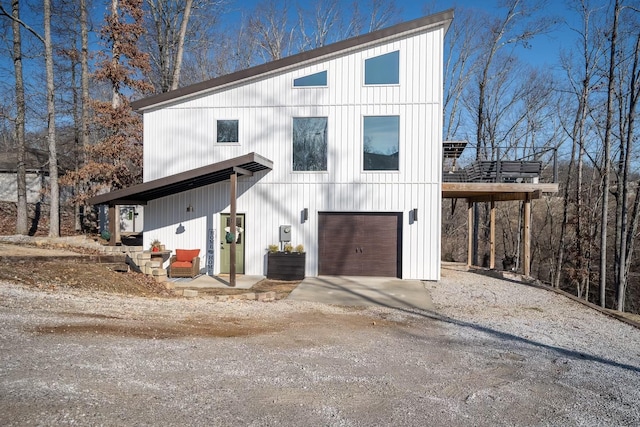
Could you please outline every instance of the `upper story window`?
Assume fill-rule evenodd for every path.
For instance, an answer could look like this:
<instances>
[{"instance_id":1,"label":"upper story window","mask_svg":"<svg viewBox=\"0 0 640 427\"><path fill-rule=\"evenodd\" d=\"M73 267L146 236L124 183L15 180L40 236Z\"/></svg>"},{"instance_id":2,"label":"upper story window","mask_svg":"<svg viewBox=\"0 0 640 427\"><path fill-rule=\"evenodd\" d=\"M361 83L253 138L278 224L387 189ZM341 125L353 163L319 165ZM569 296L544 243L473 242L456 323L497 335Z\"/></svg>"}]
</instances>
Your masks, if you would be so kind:
<instances>
[{"instance_id":1,"label":"upper story window","mask_svg":"<svg viewBox=\"0 0 640 427\"><path fill-rule=\"evenodd\" d=\"M301 77L293 80L293 87L318 87L327 86L327 71L323 71L321 72Z\"/></svg>"},{"instance_id":2,"label":"upper story window","mask_svg":"<svg viewBox=\"0 0 640 427\"><path fill-rule=\"evenodd\" d=\"M239 120L217 120L217 143L235 143L239 142Z\"/></svg>"},{"instance_id":3,"label":"upper story window","mask_svg":"<svg viewBox=\"0 0 640 427\"><path fill-rule=\"evenodd\" d=\"M386 85L399 84L399 51L395 51L390 53L367 59L365 61L364 79L365 85Z\"/></svg>"},{"instance_id":4,"label":"upper story window","mask_svg":"<svg viewBox=\"0 0 640 427\"><path fill-rule=\"evenodd\" d=\"M303 118L293 118L293 171L327 171L327 117L305 117Z\"/></svg>"},{"instance_id":5,"label":"upper story window","mask_svg":"<svg viewBox=\"0 0 640 427\"><path fill-rule=\"evenodd\" d=\"M399 170L399 116L365 116L363 122L363 154L364 162L363 169L366 171Z\"/></svg>"}]
</instances>

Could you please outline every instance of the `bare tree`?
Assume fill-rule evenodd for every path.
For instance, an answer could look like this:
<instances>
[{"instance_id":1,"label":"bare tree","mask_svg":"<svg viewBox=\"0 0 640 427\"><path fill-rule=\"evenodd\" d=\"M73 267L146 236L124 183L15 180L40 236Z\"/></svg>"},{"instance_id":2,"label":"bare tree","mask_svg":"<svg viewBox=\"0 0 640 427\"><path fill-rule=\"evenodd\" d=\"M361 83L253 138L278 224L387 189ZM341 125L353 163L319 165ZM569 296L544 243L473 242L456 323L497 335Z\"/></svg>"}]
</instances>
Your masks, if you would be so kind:
<instances>
[{"instance_id":1,"label":"bare tree","mask_svg":"<svg viewBox=\"0 0 640 427\"><path fill-rule=\"evenodd\" d=\"M28 215L27 206L26 183L25 150L26 152L25 135L25 98L22 63L22 49L19 0L12 0L12 6L13 58L15 76L16 106L15 134L17 142L17 212L16 233L26 235L28 231Z\"/></svg>"},{"instance_id":2,"label":"bare tree","mask_svg":"<svg viewBox=\"0 0 640 427\"><path fill-rule=\"evenodd\" d=\"M148 17L150 21L148 26L154 30L146 40L149 47L151 62L158 80L154 85L160 93L175 89L178 87L186 34L192 10L193 0L180 1L174 0L145 0L149 10Z\"/></svg>"},{"instance_id":3,"label":"bare tree","mask_svg":"<svg viewBox=\"0 0 640 427\"><path fill-rule=\"evenodd\" d=\"M321 0L313 3L313 8L308 11L301 8L298 9L298 24L301 36L300 49L302 51L318 48L323 46L330 42L334 27L339 24L341 17L339 0Z\"/></svg>"},{"instance_id":4,"label":"bare tree","mask_svg":"<svg viewBox=\"0 0 640 427\"><path fill-rule=\"evenodd\" d=\"M623 60L618 63L616 67L619 71L618 86L616 97L618 101L618 133L619 143L616 176L617 185L613 194L616 200L615 255L614 263L616 290L616 303L618 311L624 311L627 285L634 245L634 237L637 229L638 219L638 205L640 201L636 194L635 200L630 207L632 189L631 166L633 159L635 131L635 123L638 112L638 98L640 94L640 34L636 34L635 41L631 46L632 51L631 55L622 55ZM631 22L632 34L637 27L637 20ZM635 184L636 188L640 184L639 180ZM623 59L629 57L629 61ZM624 65L628 62L629 66Z\"/></svg>"},{"instance_id":5,"label":"bare tree","mask_svg":"<svg viewBox=\"0 0 640 427\"><path fill-rule=\"evenodd\" d=\"M600 305L605 308L607 269L607 244L608 222L609 199L610 177L611 139L613 124L613 116L614 88L615 83L614 78L617 51L618 23L620 11L620 5L619 0L615 0L613 15L613 23L611 29L609 59L609 68L607 76L608 82L606 109L605 133L603 144L603 155L601 172L602 176L602 202L600 240L600 264L599 268L600 276L599 280L600 290Z\"/></svg>"},{"instance_id":6,"label":"bare tree","mask_svg":"<svg viewBox=\"0 0 640 427\"><path fill-rule=\"evenodd\" d=\"M289 4L287 0L283 1L281 6L274 0L267 0L258 4L253 15L248 19L248 27L255 37L255 42L258 48L258 53L264 62L276 60L289 55L291 52L295 30L289 23Z\"/></svg>"},{"instance_id":7,"label":"bare tree","mask_svg":"<svg viewBox=\"0 0 640 427\"><path fill-rule=\"evenodd\" d=\"M44 37L47 97L47 135L49 154L50 217L49 232L50 237L60 237L60 210L59 205L60 201L59 192L58 169L55 116L55 102L54 98L55 94L53 67L53 53L51 37L51 4L50 0L44 0Z\"/></svg>"},{"instance_id":8,"label":"bare tree","mask_svg":"<svg viewBox=\"0 0 640 427\"><path fill-rule=\"evenodd\" d=\"M599 25L593 18L599 9L592 7L587 0L579 0L575 5L576 11L580 14L582 27L572 29L578 36L579 44L577 49L570 51L580 53L579 58L573 58L570 53L561 57L561 63L567 74L568 92L575 97L575 108L566 107L567 110L573 110L572 122L566 126L566 132L572 143L571 156L568 167L577 173L567 173L563 188L563 218L560 232L555 274L553 282L555 287L559 287L564 265L568 227L573 223L575 227L575 251L576 265L573 269L572 279L578 282L578 295L584 289L585 298L588 299L589 263L590 256L587 252L591 234L585 224L588 217L583 201L584 185L583 164L590 132L588 123L592 107L590 101L593 90L600 85L599 66L603 53L602 41L598 33L592 30ZM573 187L575 196L574 221L569 218L572 201L570 193Z\"/></svg>"},{"instance_id":9,"label":"bare tree","mask_svg":"<svg viewBox=\"0 0 640 427\"><path fill-rule=\"evenodd\" d=\"M85 152L90 143L89 136L90 105L89 88L89 65L88 32L89 21L88 17L86 0L79 0L80 12L81 49L80 55L81 73L81 103L82 107L81 114L81 138L82 152ZM76 209L77 214L77 219L79 222L79 209ZM80 206L80 202L76 200L76 206ZM79 166L76 170L79 171ZM78 189L76 188L76 194Z\"/></svg>"},{"instance_id":10,"label":"bare tree","mask_svg":"<svg viewBox=\"0 0 640 427\"><path fill-rule=\"evenodd\" d=\"M446 49L444 61L444 74L445 78L443 106L445 117L444 140L451 140L461 138L466 138L466 135L460 135L461 127L462 102L465 91L470 85L474 70L475 51L477 51L476 36L481 29L482 24L471 11L463 9L458 12L450 27L446 37Z\"/></svg>"},{"instance_id":11,"label":"bare tree","mask_svg":"<svg viewBox=\"0 0 640 427\"><path fill-rule=\"evenodd\" d=\"M59 197L58 168L55 123L54 80L53 69L53 55L51 39L51 9L50 0L44 0L43 7L43 17L44 37L19 18L19 10L18 2L14 0L16 11L11 14L8 13L0 3L0 14L10 18L14 22L22 26L44 44L45 58L46 81L47 91L46 100L47 110L47 135L49 154L49 179L50 201L50 215L49 236L57 238L60 234ZM14 16L15 12L18 16Z\"/></svg>"}]
</instances>

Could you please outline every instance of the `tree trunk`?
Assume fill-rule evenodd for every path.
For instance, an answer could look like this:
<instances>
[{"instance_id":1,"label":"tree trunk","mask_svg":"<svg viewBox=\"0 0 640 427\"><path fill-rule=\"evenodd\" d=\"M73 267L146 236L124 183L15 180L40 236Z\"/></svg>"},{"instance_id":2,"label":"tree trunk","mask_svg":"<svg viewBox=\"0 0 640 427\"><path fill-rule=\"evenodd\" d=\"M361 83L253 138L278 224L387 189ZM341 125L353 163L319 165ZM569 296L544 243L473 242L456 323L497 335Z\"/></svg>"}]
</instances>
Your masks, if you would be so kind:
<instances>
[{"instance_id":1,"label":"tree trunk","mask_svg":"<svg viewBox=\"0 0 640 427\"><path fill-rule=\"evenodd\" d=\"M566 236L569 214L569 207L570 199L569 199L571 180L571 173L568 174L564 185L563 198L563 214L559 239L555 276L553 280L553 285L556 289L560 287L560 281L562 274L562 269L564 261ZM575 156L577 143L574 138L572 146L571 155L568 167L568 171L570 172L573 167L575 160Z\"/></svg>"},{"instance_id":2,"label":"tree trunk","mask_svg":"<svg viewBox=\"0 0 640 427\"><path fill-rule=\"evenodd\" d=\"M88 46L88 20L86 0L80 0L81 50L80 60L81 62L81 103L82 107L81 118L81 135L82 153L85 154L90 142L89 137L89 70L88 59L89 55ZM88 214L86 211L87 206L85 204L84 209L84 215Z\"/></svg>"},{"instance_id":3,"label":"tree trunk","mask_svg":"<svg viewBox=\"0 0 640 427\"><path fill-rule=\"evenodd\" d=\"M635 122L638 99L640 95L639 73L640 49L640 34L636 39L634 58L629 86L629 104L626 114L628 121L626 135L620 137L626 142L621 147L621 156L618 191L619 208L617 212L618 217L616 221L620 228L619 234L616 238L619 248L618 265L616 295L617 293L617 311L624 311L626 291L633 250L634 238L638 221L638 192L636 196L630 220L628 212L628 203L630 191L630 184L629 179L633 145L635 134Z\"/></svg>"},{"instance_id":4,"label":"tree trunk","mask_svg":"<svg viewBox=\"0 0 640 427\"><path fill-rule=\"evenodd\" d=\"M78 58L74 48L74 54L70 55L71 66L72 98L72 107L74 127L74 170L76 174L80 166L80 161L79 157L81 152L81 130L80 126L81 116L80 110L81 106L80 104L81 100L78 94L78 88L76 84L76 76L78 65ZM74 204L74 229L77 233L81 230L80 217L80 204L76 201ZM78 192L78 186L76 185L73 190L74 197ZM76 44L76 40L74 38L74 45Z\"/></svg>"},{"instance_id":5,"label":"tree trunk","mask_svg":"<svg viewBox=\"0 0 640 427\"><path fill-rule=\"evenodd\" d=\"M183 55L185 38L189 19L191 14L192 0L186 0L185 5L185 9L183 15L180 29L179 33L178 44L175 56L173 73L171 86L171 90L177 89L179 85L181 67L182 65L182 59Z\"/></svg>"},{"instance_id":6,"label":"tree trunk","mask_svg":"<svg viewBox=\"0 0 640 427\"><path fill-rule=\"evenodd\" d=\"M16 234L25 235L28 233L28 216L26 186L26 171L25 156L26 152L25 131L25 96L23 76L22 61L21 28L19 21L19 0L12 0L12 7L13 58L15 74L16 106L16 127L15 134L17 142L17 203Z\"/></svg>"},{"instance_id":7,"label":"tree trunk","mask_svg":"<svg viewBox=\"0 0 640 427\"><path fill-rule=\"evenodd\" d=\"M112 69L117 71L119 63L120 51L119 34L112 33L113 41L111 52L112 56L111 61ZM111 88L112 102L112 108L116 109L120 104L120 96L118 92L118 88L113 84ZM111 16L114 21L114 26L118 19L118 0L111 0Z\"/></svg>"},{"instance_id":8,"label":"tree trunk","mask_svg":"<svg viewBox=\"0 0 640 427\"><path fill-rule=\"evenodd\" d=\"M49 237L60 237L60 232L59 191L57 154L56 139L55 114L54 89L53 62L53 55L51 37L51 7L50 0L44 0L44 26L46 81L47 91L47 134L49 153L50 206L50 214Z\"/></svg>"},{"instance_id":9,"label":"tree trunk","mask_svg":"<svg viewBox=\"0 0 640 427\"><path fill-rule=\"evenodd\" d=\"M603 309L606 305L605 297L606 299L607 257L608 208L609 196L611 136L613 123L613 107L615 72L616 51L617 45L618 20L620 8L619 0L616 0L614 8L614 19L611 34L610 55L608 78L607 110L606 114L603 162L602 169L603 189L602 187L603 195L601 215L600 246L600 266L599 270L600 278L600 304Z\"/></svg>"}]
</instances>

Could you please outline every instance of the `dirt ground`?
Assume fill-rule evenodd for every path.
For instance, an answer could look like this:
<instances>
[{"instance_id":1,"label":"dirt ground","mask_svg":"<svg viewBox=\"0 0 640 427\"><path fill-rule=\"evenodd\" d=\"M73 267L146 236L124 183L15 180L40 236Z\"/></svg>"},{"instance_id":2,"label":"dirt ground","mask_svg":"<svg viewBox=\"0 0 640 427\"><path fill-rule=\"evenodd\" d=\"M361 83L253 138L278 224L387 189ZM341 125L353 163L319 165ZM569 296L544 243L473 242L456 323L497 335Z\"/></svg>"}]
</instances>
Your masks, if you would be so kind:
<instances>
[{"instance_id":1,"label":"dirt ground","mask_svg":"<svg viewBox=\"0 0 640 427\"><path fill-rule=\"evenodd\" d=\"M444 271L442 281L424 284L436 303L436 311L344 307L284 300L267 303L252 301L216 302L209 298L150 298L61 287L55 290L16 285L0 280L0 426L44 425L265 426L323 425L328 426L517 426L550 425L575 426L634 426L640 424L640 331L553 292L466 272Z\"/></svg>"},{"instance_id":2,"label":"dirt ground","mask_svg":"<svg viewBox=\"0 0 640 427\"><path fill-rule=\"evenodd\" d=\"M95 250L79 247L60 240L56 243L22 244L0 243L0 279L11 282L41 289L54 290L61 288L90 291L97 291L118 294L152 297L172 298L179 296L171 290L167 290L163 283L158 283L150 276L132 271L126 272L116 271L112 265L81 260L77 256L95 254ZM285 298L300 282L275 281L266 279L251 287L251 292L262 292L275 291L278 299ZM220 288L214 289L199 290L199 295L232 295L250 292L245 289L234 289Z\"/></svg>"}]
</instances>

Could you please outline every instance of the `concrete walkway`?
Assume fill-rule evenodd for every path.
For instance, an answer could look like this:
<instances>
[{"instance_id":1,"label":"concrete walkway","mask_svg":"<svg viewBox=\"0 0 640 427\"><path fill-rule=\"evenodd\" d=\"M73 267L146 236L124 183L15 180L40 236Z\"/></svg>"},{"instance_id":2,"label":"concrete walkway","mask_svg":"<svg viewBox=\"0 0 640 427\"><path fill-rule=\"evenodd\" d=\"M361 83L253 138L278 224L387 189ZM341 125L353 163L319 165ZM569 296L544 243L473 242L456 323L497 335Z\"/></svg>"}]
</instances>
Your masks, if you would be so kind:
<instances>
[{"instance_id":1,"label":"concrete walkway","mask_svg":"<svg viewBox=\"0 0 640 427\"><path fill-rule=\"evenodd\" d=\"M416 280L404 280L393 278L371 277L322 276L305 278L295 290L289 295L288 300L318 302L328 304L350 306L378 306L395 308L435 310L430 295L423 282Z\"/></svg>"}]
</instances>

